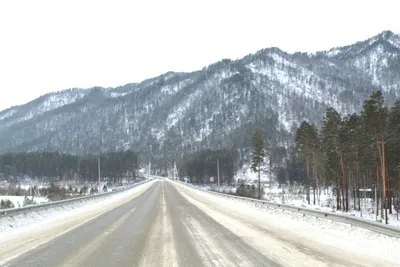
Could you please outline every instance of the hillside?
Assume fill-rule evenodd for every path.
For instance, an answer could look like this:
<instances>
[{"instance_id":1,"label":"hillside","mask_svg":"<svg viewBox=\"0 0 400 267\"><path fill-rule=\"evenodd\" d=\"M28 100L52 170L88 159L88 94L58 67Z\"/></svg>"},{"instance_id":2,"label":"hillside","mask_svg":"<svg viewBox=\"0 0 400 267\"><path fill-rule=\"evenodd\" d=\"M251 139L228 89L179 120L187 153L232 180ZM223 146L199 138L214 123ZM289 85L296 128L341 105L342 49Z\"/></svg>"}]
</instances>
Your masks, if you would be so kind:
<instances>
[{"instance_id":1,"label":"hillside","mask_svg":"<svg viewBox=\"0 0 400 267\"><path fill-rule=\"evenodd\" d=\"M46 150L82 154L131 149L138 152L146 162L148 158L178 158L187 153L208 148L216 149L233 148L241 153L239 165L245 164L250 144L250 139L255 127L260 127L269 146L275 149L293 144L293 130L303 120L320 121L327 107L332 106L342 113L352 113L360 110L363 102L375 88L382 90L389 104L400 96L400 37L388 30L367 40L351 45L311 54L303 53L289 54L277 48L267 48L237 60L225 59L195 72L187 73L170 72L142 82L114 88L73 89L47 94L24 105L13 107L0 112L0 153L23 151L37 151Z\"/></svg>"}]
</instances>

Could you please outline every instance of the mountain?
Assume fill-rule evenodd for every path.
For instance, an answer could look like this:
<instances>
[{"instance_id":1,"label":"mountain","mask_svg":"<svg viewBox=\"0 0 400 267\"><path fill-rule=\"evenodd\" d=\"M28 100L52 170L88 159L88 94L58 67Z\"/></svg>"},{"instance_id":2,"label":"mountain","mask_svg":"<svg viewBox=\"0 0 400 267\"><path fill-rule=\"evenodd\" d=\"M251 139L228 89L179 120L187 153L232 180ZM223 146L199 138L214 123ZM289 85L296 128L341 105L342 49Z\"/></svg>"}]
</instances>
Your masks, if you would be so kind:
<instances>
[{"instance_id":1,"label":"mountain","mask_svg":"<svg viewBox=\"0 0 400 267\"><path fill-rule=\"evenodd\" d=\"M361 109L363 101L373 90L380 89L390 103L400 96L400 36L386 31L365 41L312 54L304 53L289 54L277 48L267 48L237 60L225 59L195 72L187 73L170 72L145 81L114 88L73 89L47 94L24 105L13 107L0 112L0 152L53 150L81 154L130 149L140 152L143 158L175 158L194 151L209 148L215 149L232 148L240 152L240 165L244 164L249 153L251 136L256 126L261 128L267 144L275 151L292 144L294 129L303 120L320 121L327 107L332 106L342 113L352 113Z\"/></svg>"}]
</instances>

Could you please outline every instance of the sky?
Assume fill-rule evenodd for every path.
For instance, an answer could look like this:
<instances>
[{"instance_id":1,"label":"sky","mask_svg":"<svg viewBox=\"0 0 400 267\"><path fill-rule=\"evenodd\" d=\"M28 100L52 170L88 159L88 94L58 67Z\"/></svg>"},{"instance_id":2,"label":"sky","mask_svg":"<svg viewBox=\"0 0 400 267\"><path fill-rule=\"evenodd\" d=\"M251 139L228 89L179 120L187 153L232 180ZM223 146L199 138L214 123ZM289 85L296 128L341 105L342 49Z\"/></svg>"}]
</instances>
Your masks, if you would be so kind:
<instances>
[{"instance_id":1,"label":"sky","mask_svg":"<svg viewBox=\"0 0 400 267\"><path fill-rule=\"evenodd\" d=\"M350 44L369 38L385 30L400 34L400 23L399 19L400 1L394 0L362 1L281 0L277 1L259 0L234 1L216 0L187 1L173 0L120 1L82 0L57 1L51 0L0 1L0 110L28 102L46 93L71 88L89 88L94 86L113 87L143 80L170 71L188 72L197 70L225 58L236 59L264 48L274 46L288 52L313 52Z\"/></svg>"}]
</instances>

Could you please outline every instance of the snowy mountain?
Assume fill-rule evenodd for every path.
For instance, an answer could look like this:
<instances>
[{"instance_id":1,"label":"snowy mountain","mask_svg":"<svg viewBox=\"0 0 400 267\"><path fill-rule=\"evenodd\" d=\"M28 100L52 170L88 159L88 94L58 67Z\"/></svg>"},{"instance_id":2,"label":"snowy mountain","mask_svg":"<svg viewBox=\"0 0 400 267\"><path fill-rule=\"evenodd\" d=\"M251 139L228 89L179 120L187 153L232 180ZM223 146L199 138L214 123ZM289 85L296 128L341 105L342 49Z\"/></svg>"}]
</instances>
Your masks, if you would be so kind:
<instances>
[{"instance_id":1,"label":"snowy mountain","mask_svg":"<svg viewBox=\"0 0 400 267\"><path fill-rule=\"evenodd\" d=\"M388 101L393 101L400 96L400 36L387 30L379 35L358 43L312 54L302 53L289 54L277 48L267 48L237 60L225 59L193 73L167 73L140 83L111 88L72 89L45 95L24 105L10 108L0 112L0 152L15 151L54 150L81 154L130 148L141 153L146 157L150 154L160 156L177 157L185 153L206 148L235 148L243 155L248 154L251 136L255 127L260 127L269 146L275 149L292 144L293 132L298 123L303 120L319 121L329 105L344 113L350 113L360 110L364 99L375 89L381 89Z\"/></svg>"}]
</instances>

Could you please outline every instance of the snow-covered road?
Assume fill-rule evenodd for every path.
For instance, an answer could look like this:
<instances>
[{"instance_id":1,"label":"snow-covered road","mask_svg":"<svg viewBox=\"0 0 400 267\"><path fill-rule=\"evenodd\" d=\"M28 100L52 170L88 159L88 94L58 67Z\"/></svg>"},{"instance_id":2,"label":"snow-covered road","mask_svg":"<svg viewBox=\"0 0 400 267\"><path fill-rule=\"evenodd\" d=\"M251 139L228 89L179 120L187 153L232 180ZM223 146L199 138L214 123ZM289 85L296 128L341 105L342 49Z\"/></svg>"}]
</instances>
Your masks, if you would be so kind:
<instances>
[{"instance_id":1,"label":"snow-covered road","mask_svg":"<svg viewBox=\"0 0 400 267\"><path fill-rule=\"evenodd\" d=\"M167 180L161 180L142 185L131 192L124 193L114 200L89 208L80 208L74 216L66 216L53 220L44 221L38 229L38 224L22 227L18 230L1 233L0 246L0 266L168 266L395 266L400 265L400 259L396 255L400 248L400 240L374 234L368 231L326 222L305 220L293 215L270 211L233 200L226 199Z\"/></svg>"}]
</instances>

